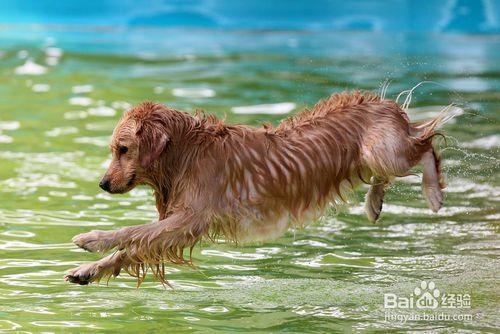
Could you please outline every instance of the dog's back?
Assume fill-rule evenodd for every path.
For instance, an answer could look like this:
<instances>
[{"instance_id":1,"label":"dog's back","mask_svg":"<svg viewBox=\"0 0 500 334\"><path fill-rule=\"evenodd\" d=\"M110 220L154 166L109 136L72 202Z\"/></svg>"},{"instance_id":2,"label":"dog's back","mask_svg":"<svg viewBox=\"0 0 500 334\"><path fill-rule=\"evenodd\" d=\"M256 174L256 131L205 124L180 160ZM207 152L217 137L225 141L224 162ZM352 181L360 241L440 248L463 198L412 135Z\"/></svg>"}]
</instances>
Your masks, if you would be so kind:
<instances>
[{"instance_id":1,"label":"dog's back","mask_svg":"<svg viewBox=\"0 0 500 334\"><path fill-rule=\"evenodd\" d=\"M304 221L321 212L328 203L345 200L345 194L362 182L371 184L366 200L367 217L372 221L376 221L381 211L385 188L397 176L406 176L411 168L420 162L424 168L424 192L432 209L436 212L441 206L442 200L439 161L432 147L435 123L429 122L427 126L418 128L411 124L405 112L395 102L382 99L375 94L355 92L336 94L318 103L313 109L304 111L282 122L278 127L254 130L243 128L223 141L224 145L225 164L224 172L228 174L223 196L229 204L227 215L231 220L243 222L238 228L257 230L257 234L273 235L286 227L282 222L290 215L293 221ZM248 236L253 233L248 230L237 233Z\"/></svg>"}]
</instances>

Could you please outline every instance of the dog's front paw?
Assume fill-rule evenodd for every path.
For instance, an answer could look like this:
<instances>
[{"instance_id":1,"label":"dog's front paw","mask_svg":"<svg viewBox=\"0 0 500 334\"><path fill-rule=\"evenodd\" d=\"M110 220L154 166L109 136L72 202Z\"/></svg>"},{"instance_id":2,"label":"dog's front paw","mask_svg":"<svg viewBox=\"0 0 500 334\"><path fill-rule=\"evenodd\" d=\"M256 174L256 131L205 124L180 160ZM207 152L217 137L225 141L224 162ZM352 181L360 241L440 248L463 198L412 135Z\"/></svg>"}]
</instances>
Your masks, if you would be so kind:
<instances>
[{"instance_id":1,"label":"dog's front paw","mask_svg":"<svg viewBox=\"0 0 500 334\"><path fill-rule=\"evenodd\" d=\"M89 264L85 264L78 267L72 269L68 271L64 277L65 281L81 285L87 285L92 282L100 279L101 276L100 271L100 266L96 263L91 263Z\"/></svg>"},{"instance_id":2,"label":"dog's front paw","mask_svg":"<svg viewBox=\"0 0 500 334\"><path fill-rule=\"evenodd\" d=\"M77 235L73 237L72 241L79 247L90 252L103 252L116 247L116 241L113 235L113 231L107 231L93 230L93 231Z\"/></svg>"}]
</instances>

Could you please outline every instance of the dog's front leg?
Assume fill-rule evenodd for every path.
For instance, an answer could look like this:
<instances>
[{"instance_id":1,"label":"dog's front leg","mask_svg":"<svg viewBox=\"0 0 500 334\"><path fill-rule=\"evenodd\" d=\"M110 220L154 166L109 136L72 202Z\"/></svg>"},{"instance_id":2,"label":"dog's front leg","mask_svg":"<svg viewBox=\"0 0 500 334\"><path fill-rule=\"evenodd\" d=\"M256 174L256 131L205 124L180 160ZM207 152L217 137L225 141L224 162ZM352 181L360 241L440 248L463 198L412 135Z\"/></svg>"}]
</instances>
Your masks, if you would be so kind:
<instances>
[{"instance_id":1,"label":"dog's front leg","mask_svg":"<svg viewBox=\"0 0 500 334\"><path fill-rule=\"evenodd\" d=\"M82 265L72 269L67 272L64 279L72 283L76 283L82 285L86 285L92 282L101 280L104 277L118 276L122 268L127 267L131 262L129 255L124 251L118 251L97 261Z\"/></svg>"},{"instance_id":2,"label":"dog's front leg","mask_svg":"<svg viewBox=\"0 0 500 334\"><path fill-rule=\"evenodd\" d=\"M208 232L209 224L209 220L201 214L190 211L181 211L173 213L165 219L158 222L153 223L122 228L114 231L100 231L96 230L75 236L73 240L75 244L84 249L92 252L99 251L107 251L114 248L127 251L133 262L148 264L156 264L168 261L168 262L181 263L185 262L183 258L183 250L187 247L193 247L201 237Z\"/></svg>"},{"instance_id":3,"label":"dog's front leg","mask_svg":"<svg viewBox=\"0 0 500 334\"><path fill-rule=\"evenodd\" d=\"M87 251L92 252L103 252L107 250L115 248L119 242L118 237L118 232L121 230L110 231L92 230L92 231L74 236L72 240L77 246Z\"/></svg>"}]
</instances>

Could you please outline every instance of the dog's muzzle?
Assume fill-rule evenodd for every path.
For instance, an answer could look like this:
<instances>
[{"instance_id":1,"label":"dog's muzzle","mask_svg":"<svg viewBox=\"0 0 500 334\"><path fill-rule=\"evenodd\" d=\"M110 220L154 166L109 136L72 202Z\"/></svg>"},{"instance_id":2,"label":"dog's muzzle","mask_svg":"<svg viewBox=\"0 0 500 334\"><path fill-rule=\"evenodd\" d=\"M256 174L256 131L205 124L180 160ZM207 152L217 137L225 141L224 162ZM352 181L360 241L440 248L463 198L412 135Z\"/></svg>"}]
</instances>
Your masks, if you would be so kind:
<instances>
[{"instance_id":1,"label":"dog's muzzle","mask_svg":"<svg viewBox=\"0 0 500 334\"><path fill-rule=\"evenodd\" d=\"M110 181L106 179L102 179L99 184L99 187L104 190L108 192L110 191Z\"/></svg>"}]
</instances>

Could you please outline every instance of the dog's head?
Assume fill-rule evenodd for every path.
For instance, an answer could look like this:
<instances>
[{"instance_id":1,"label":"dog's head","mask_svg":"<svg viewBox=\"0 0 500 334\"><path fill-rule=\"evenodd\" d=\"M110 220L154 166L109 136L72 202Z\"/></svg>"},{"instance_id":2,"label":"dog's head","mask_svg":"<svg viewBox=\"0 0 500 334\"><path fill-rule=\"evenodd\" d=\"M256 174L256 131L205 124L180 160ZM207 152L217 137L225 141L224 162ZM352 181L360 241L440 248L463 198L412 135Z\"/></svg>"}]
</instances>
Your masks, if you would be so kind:
<instances>
[{"instance_id":1,"label":"dog's head","mask_svg":"<svg viewBox=\"0 0 500 334\"><path fill-rule=\"evenodd\" d=\"M145 183L149 170L154 167L155 163L166 149L170 140L168 113L172 111L161 105L150 102L143 102L126 113L114 129L110 145L112 159L109 167L99 184L102 189L111 193L125 193L133 189L136 185Z\"/></svg>"}]
</instances>

